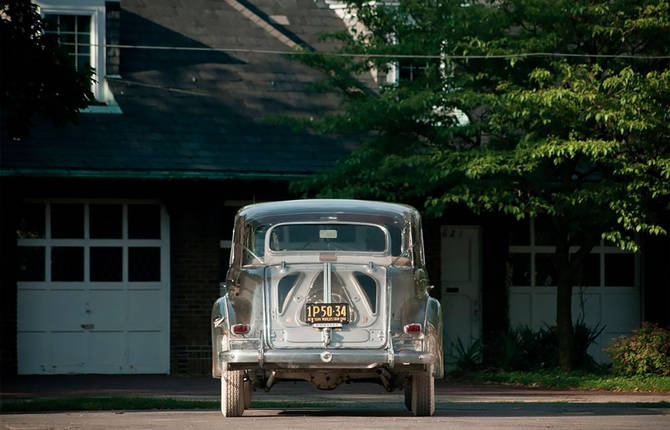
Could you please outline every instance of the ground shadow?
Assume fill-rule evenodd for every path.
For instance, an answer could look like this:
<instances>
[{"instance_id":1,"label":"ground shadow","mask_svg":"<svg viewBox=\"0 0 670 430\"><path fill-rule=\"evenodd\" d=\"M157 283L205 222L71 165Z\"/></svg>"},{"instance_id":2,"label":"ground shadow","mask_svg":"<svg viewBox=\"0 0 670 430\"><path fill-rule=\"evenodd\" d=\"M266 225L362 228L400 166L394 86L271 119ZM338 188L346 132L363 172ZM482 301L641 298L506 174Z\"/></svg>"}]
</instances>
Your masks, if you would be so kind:
<instances>
[{"instance_id":1,"label":"ground shadow","mask_svg":"<svg viewBox=\"0 0 670 430\"><path fill-rule=\"evenodd\" d=\"M435 416L464 417L498 417L502 418L519 417L601 416L636 416L663 415L670 412L670 403L665 402L657 403L578 403L556 402L441 402L436 405ZM375 403L371 402L348 405L339 404L329 408L293 408L280 411L279 416L348 416L376 417L403 416L413 416L401 404L387 403ZM259 415L255 413L254 417L261 417L266 415ZM266 416L277 416L274 412Z\"/></svg>"}]
</instances>

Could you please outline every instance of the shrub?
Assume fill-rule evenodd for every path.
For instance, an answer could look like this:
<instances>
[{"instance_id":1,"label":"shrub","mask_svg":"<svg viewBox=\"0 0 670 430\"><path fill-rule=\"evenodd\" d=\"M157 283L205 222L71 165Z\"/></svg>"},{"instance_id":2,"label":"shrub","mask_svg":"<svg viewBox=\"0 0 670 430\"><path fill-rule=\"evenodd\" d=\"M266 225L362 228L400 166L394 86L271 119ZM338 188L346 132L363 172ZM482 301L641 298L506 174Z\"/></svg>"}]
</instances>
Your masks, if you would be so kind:
<instances>
[{"instance_id":1,"label":"shrub","mask_svg":"<svg viewBox=\"0 0 670 430\"><path fill-rule=\"evenodd\" d=\"M518 370L522 371L540 369L550 369L558 367L558 339L555 326L546 325L534 331L526 326L520 326L510 329L496 337L493 345L488 345L487 358L487 364L507 370ZM587 351L590 346L604 330L604 326L588 327L581 318L574 323L574 363L576 368L592 370L598 367Z\"/></svg>"},{"instance_id":2,"label":"shrub","mask_svg":"<svg viewBox=\"0 0 670 430\"><path fill-rule=\"evenodd\" d=\"M623 336L612 340L605 351L612 358L613 369L616 373L624 375L636 375L651 374L670 375L670 331L654 324L645 322L640 329L634 331L632 336L628 337Z\"/></svg>"},{"instance_id":3,"label":"shrub","mask_svg":"<svg viewBox=\"0 0 670 430\"><path fill-rule=\"evenodd\" d=\"M456 339L456 343L452 342L452 355L455 360L449 363L454 365L459 372L467 372L475 370L481 366L482 354L482 344L481 339L475 340L470 346L466 348L460 337Z\"/></svg>"},{"instance_id":4,"label":"shrub","mask_svg":"<svg viewBox=\"0 0 670 430\"><path fill-rule=\"evenodd\" d=\"M592 370L596 369L600 367L588 353L588 349L592 343L593 344L606 328L606 326L598 324L594 327L590 327L585 324L583 318L579 318L574 325L574 333L573 337L574 347L574 362L575 368L581 369Z\"/></svg>"}]
</instances>

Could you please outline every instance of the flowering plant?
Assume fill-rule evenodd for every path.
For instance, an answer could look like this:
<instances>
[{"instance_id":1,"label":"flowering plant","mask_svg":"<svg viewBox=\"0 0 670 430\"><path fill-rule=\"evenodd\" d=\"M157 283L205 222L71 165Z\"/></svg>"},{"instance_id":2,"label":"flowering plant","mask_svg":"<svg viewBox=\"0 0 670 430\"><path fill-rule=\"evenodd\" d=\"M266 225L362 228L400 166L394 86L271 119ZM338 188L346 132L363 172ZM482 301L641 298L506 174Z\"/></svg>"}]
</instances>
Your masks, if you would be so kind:
<instances>
[{"instance_id":1,"label":"flowering plant","mask_svg":"<svg viewBox=\"0 0 670 430\"><path fill-rule=\"evenodd\" d=\"M628 337L622 336L611 341L605 352L612 358L613 370L617 373L625 375L653 374L670 375L670 331L652 323L644 322L640 329L634 331L632 336Z\"/></svg>"}]
</instances>

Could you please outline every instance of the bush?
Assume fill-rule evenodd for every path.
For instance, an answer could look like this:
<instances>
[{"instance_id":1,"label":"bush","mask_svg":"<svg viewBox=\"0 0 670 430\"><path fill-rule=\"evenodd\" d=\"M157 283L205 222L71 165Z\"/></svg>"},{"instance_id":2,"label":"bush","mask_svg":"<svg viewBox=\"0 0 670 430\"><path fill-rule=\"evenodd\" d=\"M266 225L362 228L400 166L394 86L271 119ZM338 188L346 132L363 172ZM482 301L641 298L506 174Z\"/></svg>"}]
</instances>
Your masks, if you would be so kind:
<instances>
[{"instance_id":1,"label":"bush","mask_svg":"<svg viewBox=\"0 0 670 430\"><path fill-rule=\"evenodd\" d=\"M481 339L475 340L470 346L466 348L460 337L456 339L456 342L451 342L452 350L452 358L455 359L447 364L453 364L458 372L464 373L476 370L481 367L482 355L482 344Z\"/></svg>"},{"instance_id":2,"label":"bush","mask_svg":"<svg viewBox=\"0 0 670 430\"><path fill-rule=\"evenodd\" d=\"M654 324L645 322L640 329L634 331L633 335L629 337L623 336L612 340L605 351L612 358L613 369L616 373L624 375L638 375L649 374L670 375L670 331Z\"/></svg>"},{"instance_id":3,"label":"bush","mask_svg":"<svg viewBox=\"0 0 670 430\"><path fill-rule=\"evenodd\" d=\"M552 369L558 367L558 339L555 327L546 325L534 331L526 326L519 326L515 328L511 328L495 339L495 344L489 346L487 356L487 364L507 370L518 370L522 371L542 369ZM587 352L588 348L604 330L603 326L598 325L592 328L587 326L581 318L574 325L574 360L575 368L590 370L596 369L598 366Z\"/></svg>"}]
</instances>

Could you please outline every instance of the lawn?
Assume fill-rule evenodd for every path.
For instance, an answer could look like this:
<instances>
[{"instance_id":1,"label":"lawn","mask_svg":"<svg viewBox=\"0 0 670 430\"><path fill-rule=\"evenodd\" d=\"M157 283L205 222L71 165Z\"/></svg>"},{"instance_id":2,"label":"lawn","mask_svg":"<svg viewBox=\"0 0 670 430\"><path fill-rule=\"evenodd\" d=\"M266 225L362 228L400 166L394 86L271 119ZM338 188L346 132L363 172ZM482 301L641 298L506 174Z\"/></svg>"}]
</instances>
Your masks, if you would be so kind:
<instances>
[{"instance_id":1,"label":"lawn","mask_svg":"<svg viewBox=\"0 0 670 430\"><path fill-rule=\"evenodd\" d=\"M621 392L670 392L670 376L649 375L639 376L618 376L603 372L591 372L577 371L569 372L558 370L539 370L535 371L486 371L470 372L463 374L453 374L448 377L456 381L465 382L496 384L506 384L533 387L585 390L601 390Z\"/></svg>"}]
</instances>

